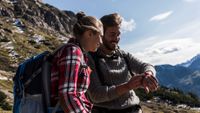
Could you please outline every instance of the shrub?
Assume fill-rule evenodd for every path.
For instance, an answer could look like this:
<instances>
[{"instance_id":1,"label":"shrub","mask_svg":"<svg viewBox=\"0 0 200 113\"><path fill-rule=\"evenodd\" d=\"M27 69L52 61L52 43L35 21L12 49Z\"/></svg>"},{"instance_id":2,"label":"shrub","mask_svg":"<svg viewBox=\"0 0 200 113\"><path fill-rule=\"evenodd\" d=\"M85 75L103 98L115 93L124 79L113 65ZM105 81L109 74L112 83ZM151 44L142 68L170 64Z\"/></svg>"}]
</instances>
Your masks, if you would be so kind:
<instances>
[{"instance_id":1,"label":"shrub","mask_svg":"<svg viewBox=\"0 0 200 113\"><path fill-rule=\"evenodd\" d=\"M4 110L11 110L12 108L12 106L7 102L6 101L7 96L2 92L0 90L0 108L2 108Z\"/></svg>"}]
</instances>

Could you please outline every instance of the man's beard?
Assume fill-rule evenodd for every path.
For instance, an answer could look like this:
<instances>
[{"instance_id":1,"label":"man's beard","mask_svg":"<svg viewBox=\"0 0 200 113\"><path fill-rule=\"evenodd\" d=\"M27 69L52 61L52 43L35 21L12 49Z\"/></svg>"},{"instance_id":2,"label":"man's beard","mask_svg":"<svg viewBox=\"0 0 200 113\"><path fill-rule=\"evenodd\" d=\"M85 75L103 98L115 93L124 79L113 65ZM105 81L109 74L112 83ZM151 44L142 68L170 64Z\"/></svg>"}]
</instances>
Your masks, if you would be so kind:
<instances>
[{"instance_id":1,"label":"man's beard","mask_svg":"<svg viewBox=\"0 0 200 113\"><path fill-rule=\"evenodd\" d=\"M103 44L106 48L107 49L111 51L113 51L117 49L119 47L116 45L112 45L112 43L110 42L104 41Z\"/></svg>"}]
</instances>

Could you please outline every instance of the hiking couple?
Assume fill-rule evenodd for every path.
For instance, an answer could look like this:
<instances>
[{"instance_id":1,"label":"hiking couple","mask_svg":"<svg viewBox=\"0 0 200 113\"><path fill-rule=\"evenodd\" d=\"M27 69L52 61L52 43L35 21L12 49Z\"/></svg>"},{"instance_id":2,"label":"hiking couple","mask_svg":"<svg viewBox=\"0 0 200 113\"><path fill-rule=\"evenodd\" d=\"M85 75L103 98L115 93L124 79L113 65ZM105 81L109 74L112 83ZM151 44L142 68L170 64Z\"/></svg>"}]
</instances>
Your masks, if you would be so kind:
<instances>
[{"instance_id":1,"label":"hiking couple","mask_svg":"<svg viewBox=\"0 0 200 113\"><path fill-rule=\"evenodd\" d=\"M144 63L135 58L129 53L123 51L119 49L118 43L120 39L120 30L122 18L119 14L115 13L113 14L106 15L101 18L101 22L95 18L90 16L82 16L80 19L78 16L78 21L74 27L74 34L76 38L71 47L63 48L56 56L54 63L55 65L52 70L52 98L55 102L58 95L61 99L61 105L65 113L90 113L92 108L92 113L108 113L112 112L117 113L141 113L142 111L140 105L139 106L140 101L138 97L133 90L139 88L144 88L147 92L156 90L158 86L155 76L156 73L154 68L151 64ZM94 104L93 109L91 102Z\"/></svg>"},{"instance_id":2,"label":"hiking couple","mask_svg":"<svg viewBox=\"0 0 200 113\"><path fill-rule=\"evenodd\" d=\"M51 102L51 106L55 106L59 103L59 107L61 111L55 113L112 113L110 112L119 113L142 113L142 110L140 106L140 101L134 90L138 88L144 88L146 92L154 91L158 88L158 84L155 75L156 73L154 67L137 59L130 54L124 51L119 48L118 44L120 40L120 30L122 18L119 14L115 13L104 16L99 20L91 16L87 16L83 13L77 13L77 21L73 28L74 38L71 38L67 44L59 49L53 56L52 62L51 73L51 81L50 88L51 96L50 98Z\"/></svg>"}]
</instances>

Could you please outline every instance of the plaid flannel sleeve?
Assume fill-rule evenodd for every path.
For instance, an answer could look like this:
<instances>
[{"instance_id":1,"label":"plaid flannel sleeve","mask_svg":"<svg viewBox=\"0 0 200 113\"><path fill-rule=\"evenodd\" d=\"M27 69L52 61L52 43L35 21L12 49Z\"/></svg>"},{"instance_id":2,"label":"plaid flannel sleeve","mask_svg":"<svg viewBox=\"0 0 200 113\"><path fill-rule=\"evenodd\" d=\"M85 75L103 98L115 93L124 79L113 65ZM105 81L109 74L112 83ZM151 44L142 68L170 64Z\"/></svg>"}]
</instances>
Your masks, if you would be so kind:
<instances>
[{"instance_id":1,"label":"plaid flannel sleeve","mask_svg":"<svg viewBox=\"0 0 200 113\"><path fill-rule=\"evenodd\" d=\"M78 80L79 75L79 70L83 54L80 48L75 47L71 46L73 47L69 47L65 49L61 58L60 58L58 63L60 76L59 83L59 94L61 98L61 102L62 106L63 107L65 112L70 113L87 113L87 111L84 107L84 105L82 101L79 97L79 96L84 93L80 91L82 90L76 89L78 88L77 85L80 84ZM81 85L85 85L87 84L83 84Z\"/></svg>"}]
</instances>

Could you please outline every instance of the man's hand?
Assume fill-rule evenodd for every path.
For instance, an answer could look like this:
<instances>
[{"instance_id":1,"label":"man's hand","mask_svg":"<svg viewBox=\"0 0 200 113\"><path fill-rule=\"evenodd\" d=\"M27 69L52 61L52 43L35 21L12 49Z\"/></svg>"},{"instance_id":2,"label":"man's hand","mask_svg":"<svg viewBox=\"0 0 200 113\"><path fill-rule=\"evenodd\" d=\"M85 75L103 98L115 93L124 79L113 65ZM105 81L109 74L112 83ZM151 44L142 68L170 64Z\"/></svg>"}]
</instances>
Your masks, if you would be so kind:
<instances>
[{"instance_id":1,"label":"man's hand","mask_svg":"<svg viewBox=\"0 0 200 113\"><path fill-rule=\"evenodd\" d=\"M136 75L132 76L132 78L128 81L127 85L129 90L134 89L136 89L141 87L144 85L142 83L144 76L139 75Z\"/></svg>"},{"instance_id":2,"label":"man's hand","mask_svg":"<svg viewBox=\"0 0 200 113\"><path fill-rule=\"evenodd\" d=\"M134 89L141 88L141 87L145 89L144 90L147 92L145 93L150 93L148 92L157 90L158 86L158 82L156 78L154 77L152 72L151 71L147 71L147 72L141 74L137 74L130 79L127 84L128 86L129 91L130 89Z\"/></svg>"},{"instance_id":3,"label":"man's hand","mask_svg":"<svg viewBox=\"0 0 200 113\"><path fill-rule=\"evenodd\" d=\"M154 77L152 72L150 71L148 71L144 73L141 75L145 78L143 78L142 83L143 87L148 94L150 92L148 91L153 91L157 90L158 86L158 82L156 78Z\"/></svg>"}]
</instances>

